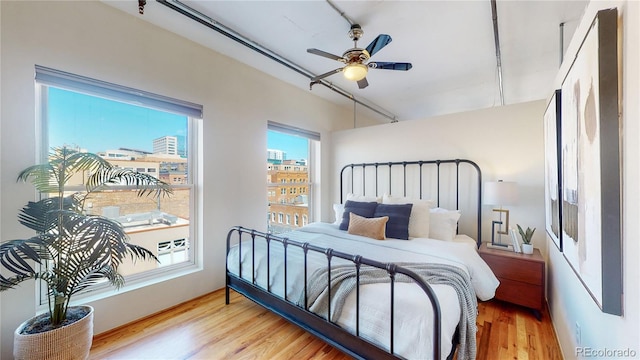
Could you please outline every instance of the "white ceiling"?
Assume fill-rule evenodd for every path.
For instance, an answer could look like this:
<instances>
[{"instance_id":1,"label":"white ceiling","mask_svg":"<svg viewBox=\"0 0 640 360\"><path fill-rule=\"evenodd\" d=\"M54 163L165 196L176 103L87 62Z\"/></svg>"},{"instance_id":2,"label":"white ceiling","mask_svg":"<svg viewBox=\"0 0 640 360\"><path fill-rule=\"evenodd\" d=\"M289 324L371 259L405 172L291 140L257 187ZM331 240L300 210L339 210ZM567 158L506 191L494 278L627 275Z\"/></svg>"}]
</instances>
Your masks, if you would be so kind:
<instances>
[{"instance_id":1,"label":"white ceiling","mask_svg":"<svg viewBox=\"0 0 640 360\"><path fill-rule=\"evenodd\" d=\"M351 94L357 99L396 116L398 120L423 119L433 116L496 106L501 104L490 0L478 1L331 1L352 21L361 25L365 33L358 46L365 47L380 33L389 34L393 41L373 56L372 61L412 62L413 68L407 72L376 69L371 69L367 77L370 86L362 90L338 73L325 79ZM196 1L184 0L183 3L257 44L268 49L314 74L318 75L342 66L340 62L307 53L306 48L315 48L338 55L354 45L347 35L351 24L325 1ZM502 65L502 77L505 105L547 98L559 67L561 37L560 24L565 23L563 40L565 50L588 1L497 1L497 17ZM110 5L192 40L309 92L310 79L155 1L148 0L143 16L138 14L137 1L104 1ZM322 85L315 85L310 92L336 103L353 108L353 102ZM360 107L369 115L384 121L390 120Z\"/></svg>"}]
</instances>

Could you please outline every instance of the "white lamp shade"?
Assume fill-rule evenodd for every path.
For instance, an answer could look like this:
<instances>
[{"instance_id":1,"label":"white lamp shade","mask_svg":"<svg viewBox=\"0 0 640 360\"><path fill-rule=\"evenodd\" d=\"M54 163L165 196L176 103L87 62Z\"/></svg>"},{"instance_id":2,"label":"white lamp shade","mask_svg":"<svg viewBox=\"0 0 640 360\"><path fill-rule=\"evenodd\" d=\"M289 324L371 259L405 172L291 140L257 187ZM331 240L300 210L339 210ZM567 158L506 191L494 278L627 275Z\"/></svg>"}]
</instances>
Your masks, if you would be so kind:
<instances>
[{"instance_id":1,"label":"white lamp shade","mask_svg":"<svg viewBox=\"0 0 640 360\"><path fill-rule=\"evenodd\" d=\"M487 205L512 205L516 204L518 200L517 183L513 182L498 181L494 182L487 182L484 184L483 203Z\"/></svg>"},{"instance_id":2,"label":"white lamp shade","mask_svg":"<svg viewBox=\"0 0 640 360\"><path fill-rule=\"evenodd\" d=\"M365 65L357 63L353 63L345 66L343 70L343 76L349 80L355 81L359 81L366 77L369 68Z\"/></svg>"}]
</instances>

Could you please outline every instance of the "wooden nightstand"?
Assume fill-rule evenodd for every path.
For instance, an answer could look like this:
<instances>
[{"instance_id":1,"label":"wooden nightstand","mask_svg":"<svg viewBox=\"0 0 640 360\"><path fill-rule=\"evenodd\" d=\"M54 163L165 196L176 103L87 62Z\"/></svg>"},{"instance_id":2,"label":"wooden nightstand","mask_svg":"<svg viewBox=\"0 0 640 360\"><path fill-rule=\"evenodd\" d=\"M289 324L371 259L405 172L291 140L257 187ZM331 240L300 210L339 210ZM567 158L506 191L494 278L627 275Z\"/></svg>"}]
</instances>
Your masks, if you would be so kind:
<instances>
[{"instance_id":1,"label":"wooden nightstand","mask_svg":"<svg viewBox=\"0 0 640 360\"><path fill-rule=\"evenodd\" d=\"M542 311L544 304L545 282L545 262L539 250L534 248L534 254L528 255L506 251L487 248L486 243L483 243L478 251L483 260L487 263L501 283L496 291L495 298L501 300L520 305L533 309L536 316L540 321Z\"/></svg>"}]
</instances>

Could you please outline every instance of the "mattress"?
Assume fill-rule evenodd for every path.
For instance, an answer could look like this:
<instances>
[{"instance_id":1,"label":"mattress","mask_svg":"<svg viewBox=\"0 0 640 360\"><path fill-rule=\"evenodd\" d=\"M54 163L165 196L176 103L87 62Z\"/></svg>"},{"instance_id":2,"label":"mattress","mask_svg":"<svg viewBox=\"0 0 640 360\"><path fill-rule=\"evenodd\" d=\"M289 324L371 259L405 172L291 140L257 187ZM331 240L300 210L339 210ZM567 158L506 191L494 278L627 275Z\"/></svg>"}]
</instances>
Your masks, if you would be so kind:
<instances>
[{"instance_id":1,"label":"mattress","mask_svg":"<svg viewBox=\"0 0 640 360\"><path fill-rule=\"evenodd\" d=\"M430 262L457 266L469 275L476 296L481 300L487 300L493 297L499 282L487 265L477 254L474 239L462 236L453 241L446 241L422 238L407 240L389 239L381 241L355 235L339 230L337 225L325 223L313 223L292 233L280 234L293 240L364 257L382 262ZM242 278L252 281L276 295L294 303L299 299L304 289L304 255L302 250L293 246L287 247L286 293L283 261L284 251L281 243L273 242L269 245L270 258L267 262L265 240L256 239L253 250L252 241L244 237L241 248L237 244L232 247L227 258L229 272L238 275L240 266L239 254L242 253ZM411 283L396 283L394 322L394 350L398 355L411 359L432 358L433 312L427 296L419 287ZM389 284L369 284L360 287L360 336L389 350L390 316L390 305ZM457 294L450 285L431 285L440 303L442 319L441 330L443 359L450 353L454 335L461 313ZM344 308L337 322L339 326L354 332L356 323L355 294L347 296ZM307 273L311 274L316 269L327 266L327 256L310 251L308 255ZM332 258L332 265L351 262L338 258ZM254 263L256 268L252 277L251 269Z\"/></svg>"}]
</instances>

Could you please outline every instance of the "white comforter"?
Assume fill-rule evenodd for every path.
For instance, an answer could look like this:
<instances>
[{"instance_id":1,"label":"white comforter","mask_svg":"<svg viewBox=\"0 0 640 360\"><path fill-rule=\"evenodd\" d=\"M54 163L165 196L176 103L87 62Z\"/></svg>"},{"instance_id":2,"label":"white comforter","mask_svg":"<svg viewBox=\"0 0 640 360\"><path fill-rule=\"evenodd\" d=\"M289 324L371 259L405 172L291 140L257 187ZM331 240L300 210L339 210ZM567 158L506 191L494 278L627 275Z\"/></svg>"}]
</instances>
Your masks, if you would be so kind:
<instances>
[{"instance_id":1,"label":"white comforter","mask_svg":"<svg viewBox=\"0 0 640 360\"><path fill-rule=\"evenodd\" d=\"M481 259L473 247L467 244L420 238L409 240L389 239L382 241L346 233L333 224L313 223L295 232L284 234L293 240L377 260L383 262L432 262L448 264L460 267L469 274L477 297L481 300L487 300L493 297L499 282L485 262ZM430 359L432 355L433 312L426 294L413 283L396 283L395 309L394 351L401 356L411 359ZM389 349L390 300L389 284L362 285L360 292L360 336ZM457 296L452 287L445 285L432 285L441 306L442 358L450 353L453 336L461 314ZM287 250L287 300L296 302L303 290L304 274L303 251L290 245ZM269 285L272 293L284 297L283 247L278 243L272 242L270 248L271 256ZM255 275L257 284L266 289L267 264L265 240L256 239ZM355 333L356 312L355 307L355 294L351 294L347 299L342 313L337 324ZM252 282L251 272L252 260L251 241L245 235L242 246L242 277ZM309 251L307 271L309 275L316 269L327 265L326 255ZM232 248L227 259L229 271L238 275L238 245ZM346 259L332 258L332 264L347 263Z\"/></svg>"}]
</instances>

